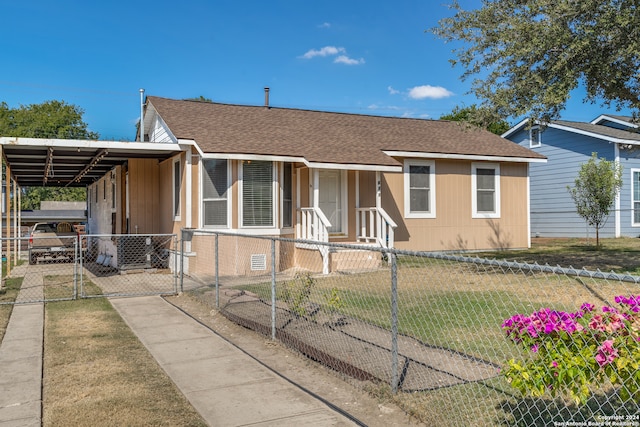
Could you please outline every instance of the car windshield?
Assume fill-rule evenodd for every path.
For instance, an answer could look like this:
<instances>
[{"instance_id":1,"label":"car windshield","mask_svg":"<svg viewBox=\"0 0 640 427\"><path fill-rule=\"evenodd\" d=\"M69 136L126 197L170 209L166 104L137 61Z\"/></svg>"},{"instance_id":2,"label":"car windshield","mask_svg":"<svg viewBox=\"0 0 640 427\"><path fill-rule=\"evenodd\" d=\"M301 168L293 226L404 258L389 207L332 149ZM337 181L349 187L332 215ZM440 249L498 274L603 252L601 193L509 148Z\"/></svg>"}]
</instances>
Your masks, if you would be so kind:
<instances>
[{"instance_id":1,"label":"car windshield","mask_svg":"<svg viewBox=\"0 0 640 427\"><path fill-rule=\"evenodd\" d=\"M55 232L55 230L52 224L37 224L34 230L34 232L47 233L51 232Z\"/></svg>"}]
</instances>

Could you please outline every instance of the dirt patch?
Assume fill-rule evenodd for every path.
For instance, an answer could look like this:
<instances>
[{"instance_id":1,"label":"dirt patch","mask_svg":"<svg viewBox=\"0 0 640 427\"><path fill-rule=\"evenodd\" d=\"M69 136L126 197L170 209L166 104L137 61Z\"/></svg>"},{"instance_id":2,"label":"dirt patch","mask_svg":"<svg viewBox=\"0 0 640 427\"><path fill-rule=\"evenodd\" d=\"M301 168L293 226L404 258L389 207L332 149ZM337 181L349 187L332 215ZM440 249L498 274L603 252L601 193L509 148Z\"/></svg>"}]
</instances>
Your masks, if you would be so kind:
<instances>
[{"instance_id":1,"label":"dirt patch","mask_svg":"<svg viewBox=\"0 0 640 427\"><path fill-rule=\"evenodd\" d=\"M285 378L317 395L371 427L378 427L416 425L424 425L412 419L393 403L375 398L363 391L363 387L357 387L347 382L336 373L285 347L281 344L235 324L224 317L215 310L190 295L183 294L173 297L167 297L167 301L178 307Z\"/></svg>"}]
</instances>

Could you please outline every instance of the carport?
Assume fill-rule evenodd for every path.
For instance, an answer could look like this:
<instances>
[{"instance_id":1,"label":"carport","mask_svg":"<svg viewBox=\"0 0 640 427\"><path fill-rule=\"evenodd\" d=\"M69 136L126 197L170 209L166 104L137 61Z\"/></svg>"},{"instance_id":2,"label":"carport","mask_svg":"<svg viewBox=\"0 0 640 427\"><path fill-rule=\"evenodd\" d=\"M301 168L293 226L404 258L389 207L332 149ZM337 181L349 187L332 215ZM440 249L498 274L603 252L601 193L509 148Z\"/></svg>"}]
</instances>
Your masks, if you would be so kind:
<instances>
[{"instance_id":1,"label":"carport","mask_svg":"<svg viewBox=\"0 0 640 427\"><path fill-rule=\"evenodd\" d=\"M3 175L3 218L6 222L6 230L0 229L0 237L17 238L22 218L19 211L21 188L28 187L77 187L86 188L109 173L115 168L126 164L133 159L163 161L185 151L179 144L171 143L131 142L90 140L76 140L0 137L0 152L6 168ZM12 261L15 266L19 255L17 241L15 240L13 251L10 244L3 248L9 269Z\"/></svg>"}]
</instances>

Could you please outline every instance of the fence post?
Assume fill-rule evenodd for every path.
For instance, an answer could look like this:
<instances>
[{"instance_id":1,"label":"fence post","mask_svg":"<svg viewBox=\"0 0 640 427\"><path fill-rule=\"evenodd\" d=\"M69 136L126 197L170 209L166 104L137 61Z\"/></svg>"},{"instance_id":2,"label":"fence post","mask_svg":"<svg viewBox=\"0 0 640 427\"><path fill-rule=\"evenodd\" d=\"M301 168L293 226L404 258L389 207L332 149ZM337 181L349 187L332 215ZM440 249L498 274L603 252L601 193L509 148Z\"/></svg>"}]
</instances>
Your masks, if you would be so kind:
<instances>
[{"instance_id":1,"label":"fence post","mask_svg":"<svg viewBox=\"0 0 640 427\"><path fill-rule=\"evenodd\" d=\"M388 254L391 265L391 344L392 348L391 350L392 354L391 367L391 385L392 391L395 395L398 390L399 377L398 374L398 307L397 292L397 265L396 254L389 252Z\"/></svg>"},{"instance_id":2,"label":"fence post","mask_svg":"<svg viewBox=\"0 0 640 427\"><path fill-rule=\"evenodd\" d=\"M78 283L78 279L79 271L82 272L82 269L78 269L78 263L82 261L80 257L81 251L79 251L80 246L79 243L80 236L78 234L75 239L74 248L74 263L73 286L73 300L77 300Z\"/></svg>"},{"instance_id":3,"label":"fence post","mask_svg":"<svg viewBox=\"0 0 640 427\"><path fill-rule=\"evenodd\" d=\"M184 246L185 230L183 229L181 230L180 249L180 293L184 292L183 291L184 277Z\"/></svg>"},{"instance_id":4,"label":"fence post","mask_svg":"<svg viewBox=\"0 0 640 427\"><path fill-rule=\"evenodd\" d=\"M82 251L83 243L88 251L89 249L89 242L86 234L79 236L80 243L79 246L80 257L79 255L80 263L79 288L79 294L80 298L85 298L84 285L84 255L87 253Z\"/></svg>"},{"instance_id":5,"label":"fence post","mask_svg":"<svg viewBox=\"0 0 640 427\"><path fill-rule=\"evenodd\" d=\"M215 304L217 309L219 309L219 235L217 232L215 235L214 262L215 262L215 297L216 299Z\"/></svg>"},{"instance_id":6,"label":"fence post","mask_svg":"<svg viewBox=\"0 0 640 427\"><path fill-rule=\"evenodd\" d=\"M177 292L178 286L178 261L177 256L174 256L174 288L174 293L179 293ZM173 239L173 243L172 248L175 255L178 251L178 247L177 234L175 234Z\"/></svg>"},{"instance_id":7,"label":"fence post","mask_svg":"<svg viewBox=\"0 0 640 427\"><path fill-rule=\"evenodd\" d=\"M271 336L272 340L276 340L276 249L275 240L273 237L271 240L271 267L272 271L271 290Z\"/></svg>"}]
</instances>

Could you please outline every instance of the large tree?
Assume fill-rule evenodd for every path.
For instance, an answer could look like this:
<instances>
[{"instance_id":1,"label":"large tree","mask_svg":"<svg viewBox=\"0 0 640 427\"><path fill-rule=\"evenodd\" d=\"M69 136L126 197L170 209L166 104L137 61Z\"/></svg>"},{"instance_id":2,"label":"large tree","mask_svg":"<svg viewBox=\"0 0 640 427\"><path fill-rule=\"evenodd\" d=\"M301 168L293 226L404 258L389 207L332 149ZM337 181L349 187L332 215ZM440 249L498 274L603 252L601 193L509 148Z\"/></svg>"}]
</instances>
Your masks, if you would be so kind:
<instances>
[{"instance_id":1,"label":"large tree","mask_svg":"<svg viewBox=\"0 0 640 427\"><path fill-rule=\"evenodd\" d=\"M469 123L486 129L495 134L500 135L509 130L510 126L508 122L496 116L491 110L473 105L466 107L455 106L451 113L441 115L439 119L444 120L457 121Z\"/></svg>"},{"instance_id":2,"label":"large tree","mask_svg":"<svg viewBox=\"0 0 640 427\"><path fill-rule=\"evenodd\" d=\"M598 158L597 153L594 152L588 162L581 165L578 176L575 180L574 187L567 187L576 205L577 212L587 223L596 229L596 247L599 247L599 230L605 225L611 209L614 205L615 199L622 185L622 166L615 162L608 161L603 158Z\"/></svg>"},{"instance_id":3,"label":"large tree","mask_svg":"<svg viewBox=\"0 0 640 427\"><path fill-rule=\"evenodd\" d=\"M442 19L432 31L446 41L461 42L453 51L457 59L450 62L464 66L463 79L473 78L471 91L483 102L483 106L491 107L502 117L519 117L526 116L545 122L558 117L574 89L582 85L586 91L586 101L599 102L608 107L631 108L636 114L640 109L640 16L637 0L483 0L481 8L473 10L463 10L456 0L452 5L453 16Z\"/></svg>"},{"instance_id":4,"label":"large tree","mask_svg":"<svg viewBox=\"0 0 640 427\"><path fill-rule=\"evenodd\" d=\"M40 104L22 105L17 108L9 108L5 102L0 103L0 135L16 137L47 138L76 139L99 139L99 134L88 130L88 126L83 119L84 111L79 107L62 101L52 100Z\"/></svg>"},{"instance_id":5,"label":"large tree","mask_svg":"<svg viewBox=\"0 0 640 427\"><path fill-rule=\"evenodd\" d=\"M0 103L0 136L46 138L77 139L98 139L98 134L88 130L88 126L83 119L84 111L77 106L60 101L53 100L38 104L24 105L17 108L11 108L4 102ZM22 188L21 209L39 209L40 201L45 200L68 201L86 201L86 190L82 188L36 187Z\"/></svg>"}]
</instances>

